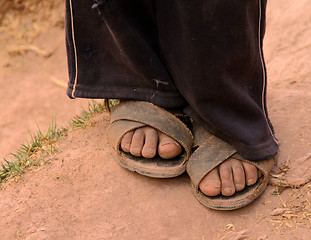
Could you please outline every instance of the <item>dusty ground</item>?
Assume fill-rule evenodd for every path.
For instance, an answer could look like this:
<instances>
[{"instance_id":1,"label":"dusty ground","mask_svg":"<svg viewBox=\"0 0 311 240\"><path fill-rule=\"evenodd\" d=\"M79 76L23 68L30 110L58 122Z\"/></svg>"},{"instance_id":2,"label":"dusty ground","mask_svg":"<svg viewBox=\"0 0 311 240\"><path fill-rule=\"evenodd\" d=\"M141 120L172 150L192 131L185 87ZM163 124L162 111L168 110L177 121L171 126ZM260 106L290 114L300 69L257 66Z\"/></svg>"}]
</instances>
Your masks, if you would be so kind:
<instances>
[{"instance_id":1,"label":"dusty ground","mask_svg":"<svg viewBox=\"0 0 311 240\"><path fill-rule=\"evenodd\" d=\"M51 79L56 79L66 84L68 78L67 74L65 53L64 30L61 23L56 23L61 21L64 15L63 4L60 5L54 9L53 13L48 20L52 24L40 24L40 22L31 23L29 19L25 17L18 19L7 19L10 23L9 32L5 29L0 29L0 40L2 48L0 50L0 82L1 86L0 91L0 104L1 108L0 115L1 120L0 125L0 158L5 157L7 158L11 152L14 152L19 145L29 139L29 131L33 133L37 132L37 123L44 132L56 117L58 127L67 125L72 118L81 111L82 106L87 106L88 100L70 100L65 93L65 89L54 83ZM26 54L16 54L17 49L22 49L23 46L35 46L47 53L54 53L48 58L44 57L40 52L30 51ZM55 18L56 13L60 15ZM58 0L54 2L62 2Z\"/></svg>"},{"instance_id":2,"label":"dusty ground","mask_svg":"<svg viewBox=\"0 0 311 240\"><path fill-rule=\"evenodd\" d=\"M105 135L109 117L104 113L93 118L92 125L84 129L76 130L58 142L58 151L50 159L50 164L24 174L17 182L6 183L0 195L0 227L1 239L174 239L200 240L209 239L311 239L311 183L306 183L311 176L310 162L311 140L311 19L308 9L311 9L311 2L307 0L296 2L289 0L269 1L267 34L265 41L265 54L269 76L268 99L270 116L281 144L278 162L283 172L274 173L275 178L285 172L284 184L300 186L296 189L287 188L279 195L273 194L279 181L273 178L265 193L254 203L242 209L231 212L222 212L206 209L196 201L191 192L187 175L168 180L150 179L124 170L114 162ZM58 123L66 123L76 113L80 111L80 107L84 102L68 100L62 89L49 80L51 76L66 81L67 78L62 28L54 27L51 31L43 33L34 42L42 48L57 50L49 59L30 52L24 56L9 57L2 52L0 63L1 98L0 153L5 156L27 137L27 129L36 130L35 121L45 129L57 113Z\"/></svg>"}]
</instances>

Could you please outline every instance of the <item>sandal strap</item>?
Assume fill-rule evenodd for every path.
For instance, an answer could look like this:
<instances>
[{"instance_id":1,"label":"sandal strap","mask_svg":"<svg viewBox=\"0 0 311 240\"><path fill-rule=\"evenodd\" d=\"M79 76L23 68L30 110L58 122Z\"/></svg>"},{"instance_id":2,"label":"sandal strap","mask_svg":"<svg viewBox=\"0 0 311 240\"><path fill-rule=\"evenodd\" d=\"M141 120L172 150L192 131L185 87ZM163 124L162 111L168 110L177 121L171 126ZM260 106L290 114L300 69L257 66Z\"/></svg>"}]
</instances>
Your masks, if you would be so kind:
<instances>
[{"instance_id":1,"label":"sandal strap","mask_svg":"<svg viewBox=\"0 0 311 240\"><path fill-rule=\"evenodd\" d=\"M224 161L236 153L236 150L232 146L218 138L214 136L212 136L205 141L192 155L190 161L187 166L187 171L192 181L195 186L199 186L199 184L204 177L211 171L219 165Z\"/></svg>"},{"instance_id":2,"label":"sandal strap","mask_svg":"<svg viewBox=\"0 0 311 240\"><path fill-rule=\"evenodd\" d=\"M187 171L190 177L192 182L195 186L199 186L199 184L204 177L212 170L230 157L250 163L257 167L262 173L264 177L268 177L269 172L270 172L273 165L271 167L271 161L265 160L254 162L255 161L250 161L244 158L239 154L236 151L232 146L209 132L199 124L193 121L194 147L198 147L191 156L187 166Z\"/></svg>"},{"instance_id":3,"label":"sandal strap","mask_svg":"<svg viewBox=\"0 0 311 240\"><path fill-rule=\"evenodd\" d=\"M195 196L202 204L210 208L220 210L231 210L243 207L251 202L259 196L264 190L267 185L269 178L269 174L274 164L274 160L272 159L263 160L255 162L247 160L237 153L235 149L229 144L207 132L203 127L198 127L194 121L193 126L195 140L195 144L198 148L194 151L187 164L187 170L192 182L192 189ZM199 185L203 178L212 170L230 157L244 161L254 165L261 171L263 176L253 185L245 188L244 190L236 193L232 196L228 197L222 196L210 197L203 194L199 189Z\"/></svg>"},{"instance_id":4,"label":"sandal strap","mask_svg":"<svg viewBox=\"0 0 311 240\"><path fill-rule=\"evenodd\" d=\"M118 121L111 123L111 124L108 129L107 133L108 139L112 147L119 153L121 152L120 148L121 142L122 139L125 134L133 130L146 126L146 125L141 123L130 121L124 120L122 121Z\"/></svg>"},{"instance_id":5,"label":"sandal strap","mask_svg":"<svg viewBox=\"0 0 311 240\"><path fill-rule=\"evenodd\" d=\"M148 125L158 130L172 138L178 142L185 150L188 159L190 155L193 141L193 137L191 132L184 123L175 116L169 112L153 104L148 102L138 101L126 101L121 103L114 108L111 113L111 126L108 130L108 136L112 145L119 150L122 137L128 132L135 129Z\"/></svg>"}]
</instances>

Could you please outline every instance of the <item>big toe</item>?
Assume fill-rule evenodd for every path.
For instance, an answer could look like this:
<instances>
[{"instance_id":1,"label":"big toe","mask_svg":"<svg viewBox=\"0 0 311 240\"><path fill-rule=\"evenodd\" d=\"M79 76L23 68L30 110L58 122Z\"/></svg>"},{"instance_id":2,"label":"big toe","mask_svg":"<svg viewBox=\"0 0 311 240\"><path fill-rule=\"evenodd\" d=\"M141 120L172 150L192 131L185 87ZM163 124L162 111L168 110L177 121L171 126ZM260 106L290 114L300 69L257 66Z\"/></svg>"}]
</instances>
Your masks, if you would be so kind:
<instances>
[{"instance_id":1,"label":"big toe","mask_svg":"<svg viewBox=\"0 0 311 240\"><path fill-rule=\"evenodd\" d=\"M161 158L166 159L170 159L176 157L181 154L182 150L182 148L180 144L173 139L166 135L160 132L158 132L159 138L158 153Z\"/></svg>"},{"instance_id":2,"label":"big toe","mask_svg":"<svg viewBox=\"0 0 311 240\"><path fill-rule=\"evenodd\" d=\"M221 183L218 171L218 169L215 169L213 170L203 178L199 185L200 190L206 195L209 196L216 196L220 194L221 192Z\"/></svg>"}]
</instances>

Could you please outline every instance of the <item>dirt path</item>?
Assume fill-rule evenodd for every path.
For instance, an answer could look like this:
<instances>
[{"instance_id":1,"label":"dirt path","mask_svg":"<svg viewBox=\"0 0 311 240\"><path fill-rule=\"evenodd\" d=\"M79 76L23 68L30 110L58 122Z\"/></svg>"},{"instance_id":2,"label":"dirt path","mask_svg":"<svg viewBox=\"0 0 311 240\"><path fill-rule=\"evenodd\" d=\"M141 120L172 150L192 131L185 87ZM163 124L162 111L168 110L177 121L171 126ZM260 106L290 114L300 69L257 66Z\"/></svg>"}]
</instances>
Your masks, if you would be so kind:
<instances>
[{"instance_id":1,"label":"dirt path","mask_svg":"<svg viewBox=\"0 0 311 240\"><path fill-rule=\"evenodd\" d=\"M286 188L280 196L273 194L277 188L273 184L279 183L273 179L263 195L251 205L233 212L222 212L206 209L196 201L191 192L189 179L187 175L168 180L147 178L123 169L115 163L105 137L108 120L108 115L104 113L92 118L92 126L72 132L69 136L59 141L57 153L50 157L50 164L25 174L16 182L12 182L6 185L0 196L0 230L2 239L171 239L199 240L206 239L262 239L311 240L311 182L296 189ZM278 162L283 171L287 171L284 176L285 184L300 184L311 177L311 166L309 154L311 150L311 54L311 16L307 10L311 8L311 1L303 0L296 3L290 0L269 1L267 34L265 41L265 55L267 63L269 82L268 99L270 116L281 144ZM63 43L60 43L54 58L43 60L29 53L25 56L26 64L13 71L1 66L0 74L2 86L0 96L8 96L0 101L4 119L10 119L7 124L1 123L1 151L7 154L7 148L2 148L3 144L12 139L11 147L26 137L23 122L31 123L37 121L48 122L59 111L58 118L62 115L65 123L76 111L69 112L76 103L76 109L80 109L80 103L69 101L64 94L64 89L58 88L48 79L51 75L63 80L66 76ZM54 29L55 32L46 33L40 38L48 41L46 46L50 47L57 42L52 36L62 42L64 37L61 30ZM14 81L20 84L12 85ZM30 60L35 66L29 64Z\"/></svg>"},{"instance_id":2,"label":"dirt path","mask_svg":"<svg viewBox=\"0 0 311 240\"><path fill-rule=\"evenodd\" d=\"M44 132L56 117L56 122L59 127L67 125L72 118L81 111L82 106L87 106L88 100L82 99L73 101L68 98L65 93L65 89L54 83L51 79L57 79L65 84L68 78L65 54L64 29L59 27L40 29L41 34L31 42L20 35L27 35L19 29L15 32L14 37L10 34L6 32L0 32L0 41L3 48L0 49L0 82L1 86L0 91L0 104L1 108L0 115L0 159L9 157L10 153L15 151L20 144L30 139L29 132L33 133L37 133L37 124ZM26 54L9 54L10 49L20 49L20 46L25 44L21 42L21 37L26 43L26 45L37 47L48 53L52 53L52 57L46 58L34 51L30 51ZM55 10L61 17L64 8L63 3ZM14 24L28 24L24 22Z\"/></svg>"}]
</instances>

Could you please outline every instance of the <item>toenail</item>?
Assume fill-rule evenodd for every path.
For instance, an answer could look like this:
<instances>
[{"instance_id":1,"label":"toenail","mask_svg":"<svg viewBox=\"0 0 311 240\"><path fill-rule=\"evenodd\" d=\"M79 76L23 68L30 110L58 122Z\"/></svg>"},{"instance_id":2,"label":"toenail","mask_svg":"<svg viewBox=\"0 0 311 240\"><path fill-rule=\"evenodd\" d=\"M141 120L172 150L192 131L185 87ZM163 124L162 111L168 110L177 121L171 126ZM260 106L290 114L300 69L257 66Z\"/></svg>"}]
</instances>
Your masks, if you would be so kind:
<instances>
[{"instance_id":1,"label":"toenail","mask_svg":"<svg viewBox=\"0 0 311 240\"><path fill-rule=\"evenodd\" d=\"M251 178L247 180L247 184L249 185L253 185L255 182L255 180Z\"/></svg>"},{"instance_id":2,"label":"toenail","mask_svg":"<svg viewBox=\"0 0 311 240\"><path fill-rule=\"evenodd\" d=\"M154 153L156 152L152 149L151 149L144 150L144 153L150 155L156 154Z\"/></svg>"},{"instance_id":3,"label":"toenail","mask_svg":"<svg viewBox=\"0 0 311 240\"><path fill-rule=\"evenodd\" d=\"M240 184L236 184L236 189L242 190L244 187L244 185Z\"/></svg>"},{"instance_id":4,"label":"toenail","mask_svg":"<svg viewBox=\"0 0 311 240\"><path fill-rule=\"evenodd\" d=\"M225 195L229 195L234 193L234 190L230 188L225 188L223 191L223 192Z\"/></svg>"},{"instance_id":5,"label":"toenail","mask_svg":"<svg viewBox=\"0 0 311 240\"><path fill-rule=\"evenodd\" d=\"M165 142L167 143L162 143L161 146L165 146L171 144L176 144L174 145L179 146L179 144L174 142Z\"/></svg>"},{"instance_id":6,"label":"toenail","mask_svg":"<svg viewBox=\"0 0 311 240\"><path fill-rule=\"evenodd\" d=\"M126 144L124 145L123 146L124 151L125 150L129 150L130 148L130 144Z\"/></svg>"},{"instance_id":7,"label":"toenail","mask_svg":"<svg viewBox=\"0 0 311 240\"><path fill-rule=\"evenodd\" d=\"M216 183L213 181L204 181L202 185L204 186L202 187L211 188L209 187L216 188L220 188L221 186L221 185Z\"/></svg>"},{"instance_id":8,"label":"toenail","mask_svg":"<svg viewBox=\"0 0 311 240\"><path fill-rule=\"evenodd\" d=\"M140 154L142 152L139 150L132 150L131 153L136 154Z\"/></svg>"}]
</instances>

